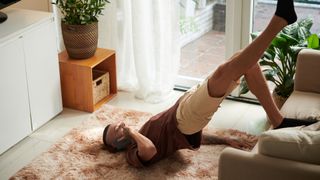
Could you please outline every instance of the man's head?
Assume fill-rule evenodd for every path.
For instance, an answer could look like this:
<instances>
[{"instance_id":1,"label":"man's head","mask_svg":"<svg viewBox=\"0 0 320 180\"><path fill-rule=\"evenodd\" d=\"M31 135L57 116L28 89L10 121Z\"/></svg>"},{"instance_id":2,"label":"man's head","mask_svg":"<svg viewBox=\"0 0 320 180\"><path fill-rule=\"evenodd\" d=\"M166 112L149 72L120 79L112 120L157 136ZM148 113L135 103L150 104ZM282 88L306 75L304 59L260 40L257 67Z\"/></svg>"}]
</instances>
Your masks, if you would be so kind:
<instances>
[{"instance_id":1,"label":"man's head","mask_svg":"<svg viewBox=\"0 0 320 180\"><path fill-rule=\"evenodd\" d=\"M125 149L132 143L131 138L127 136L126 135L122 126L120 125L124 123L113 123L108 125L107 125L103 133L103 141L105 145L107 150L114 153Z\"/></svg>"}]
</instances>

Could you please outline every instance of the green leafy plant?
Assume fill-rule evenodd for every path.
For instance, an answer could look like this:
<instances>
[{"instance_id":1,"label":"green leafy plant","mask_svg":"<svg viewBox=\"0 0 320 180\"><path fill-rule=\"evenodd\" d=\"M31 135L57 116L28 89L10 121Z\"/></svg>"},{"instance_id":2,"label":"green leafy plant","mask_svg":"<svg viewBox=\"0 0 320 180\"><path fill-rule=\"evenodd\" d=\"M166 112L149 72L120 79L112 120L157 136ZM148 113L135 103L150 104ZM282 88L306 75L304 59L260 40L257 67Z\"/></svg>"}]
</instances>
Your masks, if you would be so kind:
<instances>
[{"instance_id":1,"label":"green leafy plant","mask_svg":"<svg viewBox=\"0 0 320 180\"><path fill-rule=\"evenodd\" d=\"M111 3L107 0L56 0L56 1L51 4L53 4L57 5L61 11L63 17L62 21L67 24L72 25L82 25L89 24L94 22L98 22L98 16L102 14L102 11L107 3Z\"/></svg>"},{"instance_id":2,"label":"green leafy plant","mask_svg":"<svg viewBox=\"0 0 320 180\"><path fill-rule=\"evenodd\" d=\"M305 48L319 49L319 37L315 34L311 34L310 30L313 24L312 18L307 18L300 21L290 25L286 27L275 37L270 45L266 50L263 55L259 62L260 66L263 66L262 71L267 81L270 81L275 84L275 91L279 96L284 97L289 97L293 90L294 82L294 77L296 70L296 62L299 51ZM244 78L242 77L240 87L240 94L246 94L249 90L247 84ZM251 35L253 39L257 37L259 33L252 33Z\"/></svg>"}]
</instances>

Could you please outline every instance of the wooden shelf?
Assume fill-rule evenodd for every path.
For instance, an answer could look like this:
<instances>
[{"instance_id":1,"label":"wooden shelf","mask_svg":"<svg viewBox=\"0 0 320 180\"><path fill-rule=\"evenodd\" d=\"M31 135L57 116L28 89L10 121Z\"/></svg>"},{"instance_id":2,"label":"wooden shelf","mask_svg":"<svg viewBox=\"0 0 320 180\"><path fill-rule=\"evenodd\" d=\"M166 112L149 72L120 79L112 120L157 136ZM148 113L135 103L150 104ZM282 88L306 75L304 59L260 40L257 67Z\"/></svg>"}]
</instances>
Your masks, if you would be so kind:
<instances>
[{"instance_id":1,"label":"wooden shelf","mask_svg":"<svg viewBox=\"0 0 320 180\"><path fill-rule=\"evenodd\" d=\"M90 58L80 60L70 59L66 51L59 54L59 58L60 72L62 92L63 105L66 107L85 111L90 112L97 110L100 106L109 101L117 94L116 67L116 61L115 51L106 49L98 48L94 56ZM109 72L110 94L95 104L93 102L92 69L99 70Z\"/></svg>"}]
</instances>

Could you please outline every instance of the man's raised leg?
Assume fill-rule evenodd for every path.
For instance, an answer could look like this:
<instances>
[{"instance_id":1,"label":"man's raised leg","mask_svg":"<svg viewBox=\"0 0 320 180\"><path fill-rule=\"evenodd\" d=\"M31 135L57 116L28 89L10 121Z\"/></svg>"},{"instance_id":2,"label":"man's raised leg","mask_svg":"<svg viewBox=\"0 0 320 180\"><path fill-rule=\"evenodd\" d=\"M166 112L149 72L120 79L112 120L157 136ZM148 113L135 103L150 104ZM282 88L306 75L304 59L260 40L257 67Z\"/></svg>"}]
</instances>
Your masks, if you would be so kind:
<instances>
[{"instance_id":1,"label":"man's raised leg","mask_svg":"<svg viewBox=\"0 0 320 180\"><path fill-rule=\"evenodd\" d=\"M275 14L272 18L265 30L238 55L233 57L231 57L230 61L220 66L217 70L209 80L208 83L208 87L210 95L215 97L219 97L223 96L226 92L231 82L231 81L239 79L243 75L253 66L257 63L260 58L265 50L269 45L275 36L287 25L292 23L296 21L297 17L294 8L293 0L278 0L277 7Z\"/></svg>"},{"instance_id":2,"label":"man's raised leg","mask_svg":"<svg viewBox=\"0 0 320 180\"><path fill-rule=\"evenodd\" d=\"M215 97L222 97L226 92L229 86L232 81L237 80L243 75L247 73L250 69L256 65L258 61L261 57L264 52L268 47L275 36L287 25L296 21L297 18L295 13L293 4L293 0L279 0L277 5L277 9L275 14L264 31L240 53L230 58L230 60L224 64L220 66L208 80L208 91L210 96ZM275 118L271 123L275 126L279 125L280 117L277 111L272 110L272 108L266 108L271 112L276 112ZM270 99L268 98L262 102L267 104L270 103Z\"/></svg>"},{"instance_id":3,"label":"man's raised leg","mask_svg":"<svg viewBox=\"0 0 320 180\"><path fill-rule=\"evenodd\" d=\"M266 29L252 42L244 49L238 55L231 57L229 61L220 66L210 78L208 82L208 87L210 95L214 97L220 97L224 95L229 86L232 81L237 80L249 70L253 66L257 63L260 58L265 50L276 35L287 25L287 21L282 18L277 16L273 16L273 17Z\"/></svg>"}]
</instances>

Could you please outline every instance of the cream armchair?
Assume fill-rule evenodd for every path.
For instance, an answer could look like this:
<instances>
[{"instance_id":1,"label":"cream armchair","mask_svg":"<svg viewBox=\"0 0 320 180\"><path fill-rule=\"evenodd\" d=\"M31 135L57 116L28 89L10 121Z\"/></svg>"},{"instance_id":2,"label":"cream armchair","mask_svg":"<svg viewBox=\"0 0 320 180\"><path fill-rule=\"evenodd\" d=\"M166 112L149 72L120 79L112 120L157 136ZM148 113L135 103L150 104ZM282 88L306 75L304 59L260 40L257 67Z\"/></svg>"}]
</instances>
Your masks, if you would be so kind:
<instances>
[{"instance_id":1,"label":"cream armchair","mask_svg":"<svg viewBox=\"0 0 320 180\"><path fill-rule=\"evenodd\" d=\"M302 131L303 128L270 130L262 134L255 148L250 152L240 150L231 148L226 148L222 153L219 162L219 180L320 180L320 121L318 127L315 131ZM320 51L314 50L306 49L301 51L298 55L294 91L281 109L282 114L286 117L306 119L311 118L320 120ZM285 143L291 143L285 149ZM279 142L283 140L291 142ZM312 149L311 154L307 151ZM286 133L291 135L286 137ZM301 151L301 154L296 153Z\"/></svg>"}]
</instances>

